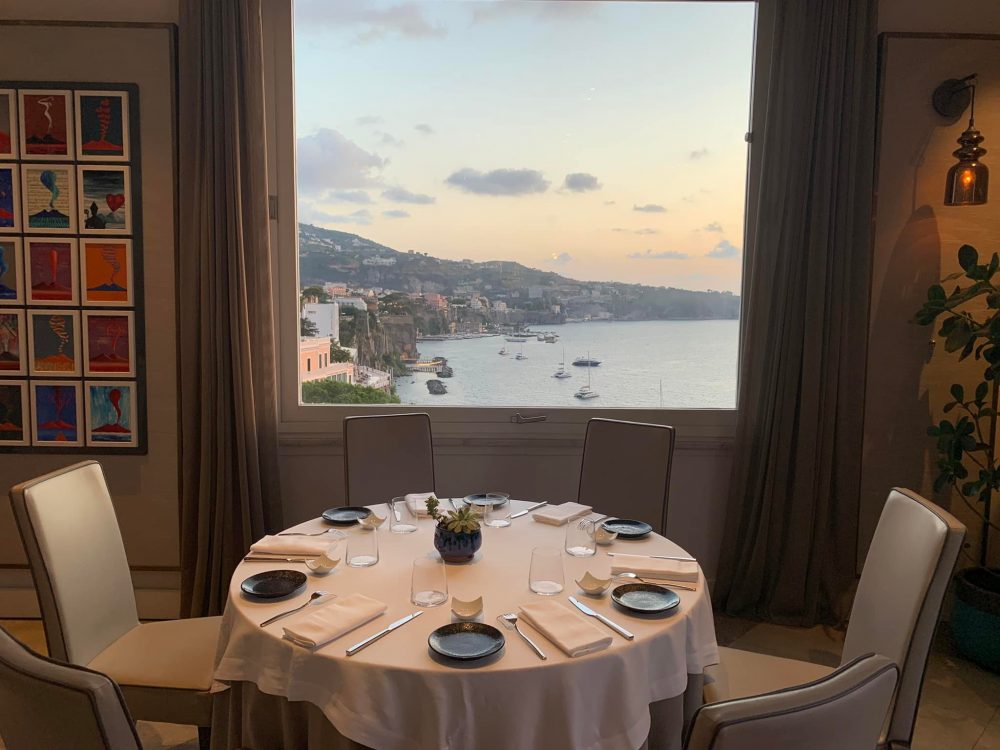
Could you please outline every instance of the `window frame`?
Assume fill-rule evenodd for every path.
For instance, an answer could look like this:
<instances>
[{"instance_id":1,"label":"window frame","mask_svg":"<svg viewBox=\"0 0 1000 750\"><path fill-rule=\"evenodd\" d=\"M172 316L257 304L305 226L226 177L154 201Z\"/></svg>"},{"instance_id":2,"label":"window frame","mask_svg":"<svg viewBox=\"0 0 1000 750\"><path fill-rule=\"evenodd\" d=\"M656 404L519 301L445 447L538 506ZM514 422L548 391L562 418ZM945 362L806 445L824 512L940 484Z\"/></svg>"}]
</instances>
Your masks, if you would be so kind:
<instances>
[{"instance_id":1,"label":"window frame","mask_svg":"<svg viewBox=\"0 0 1000 750\"><path fill-rule=\"evenodd\" d=\"M294 0L262 0L263 46L268 179L271 217L270 227L277 379L278 430L282 441L294 444L298 438L339 440L344 417L361 414L429 412L438 436L459 442L501 445L509 439L579 439L589 418L602 417L674 425L681 440L731 439L735 433L741 373L737 368L737 404L733 409L709 408L705 409L495 406L486 407L389 404L373 406L353 405L307 405L300 403L299 342L299 293L295 137ZM748 261L752 256L763 138L751 135L763 133L767 86L754 84L766 80L770 66L774 0L755 0L756 9L747 159L747 180L738 362L742 362ZM517 417L546 416L543 422L520 422ZM281 252L291 246L296 252Z\"/></svg>"}]
</instances>

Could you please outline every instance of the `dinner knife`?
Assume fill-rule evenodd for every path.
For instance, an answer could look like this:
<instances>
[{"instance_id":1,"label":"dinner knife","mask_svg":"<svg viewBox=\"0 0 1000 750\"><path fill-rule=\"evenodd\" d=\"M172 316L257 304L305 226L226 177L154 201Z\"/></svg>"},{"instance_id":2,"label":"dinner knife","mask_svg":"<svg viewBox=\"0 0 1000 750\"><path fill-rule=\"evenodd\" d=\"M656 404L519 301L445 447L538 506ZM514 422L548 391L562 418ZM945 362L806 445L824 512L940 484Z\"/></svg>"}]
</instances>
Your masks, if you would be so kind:
<instances>
[{"instance_id":1,"label":"dinner knife","mask_svg":"<svg viewBox=\"0 0 1000 750\"><path fill-rule=\"evenodd\" d=\"M424 611L417 611L392 623L383 630L356 644L346 649L346 655L351 656L383 637L394 630L421 615Z\"/></svg>"},{"instance_id":2,"label":"dinner knife","mask_svg":"<svg viewBox=\"0 0 1000 750\"><path fill-rule=\"evenodd\" d=\"M245 562L306 562L316 559L313 557L280 557L258 556L247 556L242 559Z\"/></svg>"},{"instance_id":3,"label":"dinner knife","mask_svg":"<svg viewBox=\"0 0 1000 750\"><path fill-rule=\"evenodd\" d=\"M570 596L569 601L578 609L586 615L596 618L628 640L633 640L635 637L633 633L618 625L609 619L578 601L574 596Z\"/></svg>"},{"instance_id":4,"label":"dinner knife","mask_svg":"<svg viewBox=\"0 0 1000 750\"><path fill-rule=\"evenodd\" d=\"M695 558L688 556L651 555L647 555L631 553L620 553L608 552L608 556L615 556L628 555L636 557L643 557L679 561L696 562Z\"/></svg>"},{"instance_id":5,"label":"dinner knife","mask_svg":"<svg viewBox=\"0 0 1000 750\"><path fill-rule=\"evenodd\" d=\"M521 517L548 504L548 501L542 501L523 510L513 514L511 514L510 518L513 519Z\"/></svg>"}]
</instances>

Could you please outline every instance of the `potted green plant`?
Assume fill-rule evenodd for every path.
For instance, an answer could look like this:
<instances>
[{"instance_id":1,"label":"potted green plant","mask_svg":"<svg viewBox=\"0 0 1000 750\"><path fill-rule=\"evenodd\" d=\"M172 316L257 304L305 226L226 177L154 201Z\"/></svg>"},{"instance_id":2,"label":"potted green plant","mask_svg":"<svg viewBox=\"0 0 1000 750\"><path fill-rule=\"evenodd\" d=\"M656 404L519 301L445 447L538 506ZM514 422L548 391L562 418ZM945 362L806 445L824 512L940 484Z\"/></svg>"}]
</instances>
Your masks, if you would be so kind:
<instances>
[{"instance_id":1,"label":"potted green plant","mask_svg":"<svg viewBox=\"0 0 1000 750\"><path fill-rule=\"evenodd\" d=\"M991 518L993 496L1000 488L1000 457L997 450L997 421L1000 408L1000 277L1000 255L994 253L986 263L981 263L976 248L964 244L957 253L961 271L949 275L928 289L927 299L913 321L926 326L940 321L939 333L948 353L957 353L959 361L972 357L984 364L982 379L973 384L954 383L950 387L951 400L944 405L945 418L928 428L928 434L936 440L938 474L934 482L935 492L950 488L981 520L978 565L960 570L955 577L956 604L952 614L951 625L957 647L967 657L994 671L1000 671L1000 569L989 567L990 531L998 528ZM941 284L962 279L949 294Z\"/></svg>"},{"instance_id":2,"label":"potted green plant","mask_svg":"<svg viewBox=\"0 0 1000 750\"><path fill-rule=\"evenodd\" d=\"M433 543L444 561L448 563L463 563L471 561L482 544L482 534L479 522L472 507L467 505L449 512L439 512L439 501L433 494L426 502L426 507L430 516L437 522Z\"/></svg>"}]
</instances>

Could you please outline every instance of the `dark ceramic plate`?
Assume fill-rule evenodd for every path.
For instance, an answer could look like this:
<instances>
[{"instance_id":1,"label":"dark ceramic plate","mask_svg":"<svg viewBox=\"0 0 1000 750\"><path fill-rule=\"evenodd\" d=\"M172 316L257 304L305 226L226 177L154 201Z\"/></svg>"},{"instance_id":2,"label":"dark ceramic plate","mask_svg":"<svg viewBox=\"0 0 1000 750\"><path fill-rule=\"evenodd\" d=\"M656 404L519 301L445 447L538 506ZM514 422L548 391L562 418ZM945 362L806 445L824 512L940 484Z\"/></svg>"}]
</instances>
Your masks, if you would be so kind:
<instances>
[{"instance_id":1,"label":"dark ceramic plate","mask_svg":"<svg viewBox=\"0 0 1000 750\"><path fill-rule=\"evenodd\" d=\"M456 622L439 627L428 636L428 644L431 650L444 657L461 661L470 661L484 658L496 653L504 646L505 638L497 628L487 624L476 622Z\"/></svg>"},{"instance_id":2,"label":"dark ceramic plate","mask_svg":"<svg viewBox=\"0 0 1000 750\"><path fill-rule=\"evenodd\" d=\"M618 539L640 539L652 532L652 527L648 524L639 520L623 519L611 519L602 524L603 528L609 531L618 533Z\"/></svg>"},{"instance_id":3,"label":"dark ceramic plate","mask_svg":"<svg viewBox=\"0 0 1000 750\"><path fill-rule=\"evenodd\" d=\"M462 500L466 505L487 506L503 506L508 502L510 497L508 493L498 492L490 491L492 492L477 493L466 496Z\"/></svg>"},{"instance_id":4,"label":"dark ceramic plate","mask_svg":"<svg viewBox=\"0 0 1000 750\"><path fill-rule=\"evenodd\" d=\"M643 583L631 583L618 586L612 590L611 594L613 601L625 609L640 614L652 614L665 612L677 606L680 602L680 598L674 591L659 585Z\"/></svg>"},{"instance_id":5,"label":"dark ceramic plate","mask_svg":"<svg viewBox=\"0 0 1000 750\"><path fill-rule=\"evenodd\" d=\"M322 516L324 520L339 525L352 525L358 522L361 518L366 518L371 515L372 511L366 507L347 506L329 509L323 512Z\"/></svg>"},{"instance_id":6,"label":"dark ceramic plate","mask_svg":"<svg viewBox=\"0 0 1000 750\"><path fill-rule=\"evenodd\" d=\"M252 576L244 580L241 585L242 591L250 596L263 599L279 598L291 595L305 586L307 578L305 574L299 571L279 569L263 572Z\"/></svg>"}]
</instances>

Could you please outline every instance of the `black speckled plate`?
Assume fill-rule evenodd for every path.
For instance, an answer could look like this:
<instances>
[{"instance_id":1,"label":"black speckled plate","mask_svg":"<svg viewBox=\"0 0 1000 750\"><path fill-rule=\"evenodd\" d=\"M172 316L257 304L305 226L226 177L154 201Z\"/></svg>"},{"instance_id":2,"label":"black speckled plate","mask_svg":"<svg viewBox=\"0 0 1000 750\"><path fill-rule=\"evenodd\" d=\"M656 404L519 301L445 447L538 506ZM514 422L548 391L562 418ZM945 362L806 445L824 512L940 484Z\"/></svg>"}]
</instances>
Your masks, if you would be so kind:
<instances>
[{"instance_id":1,"label":"black speckled plate","mask_svg":"<svg viewBox=\"0 0 1000 750\"><path fill-rule=\"evenodd\" d=\"M348 506L329 509L323 512L322 516L324 520L334 524L346 526L356 524L360 519L369 517L373 511L364 507Z\"/></svg>"},{"instance_id":2,"label":"black speckled plate","mask_svg":"<svg viewBox=\"0 0 1000 750\"><path fill-rule=\"evenodd\" d=\"M680 602L679 596L673 591L665 587L653 584L641 583L631 583L618 586L611 593L613 601L625 609L638 614L653 614L665 612L676 607Z\"/></svg>"},{"instance_id":3,"label":"black speckled plate","mask_svg":"<svg viewBox=\"0 0 1000 750\"><path fill-rule=\"evenodd\" d=\"M509 494L501 492L492 491L490 492L476 493L464 497L461 501L467 505L484 506L504 506L509 500Z\"/></svg>"},{"instance_id":4,"label":"black speckled plate","mask_svg":"<svg viewBox=\"0 0 1000 750\"><path fill-rule=\"evenodd\" d=\"M505 638L497 628L487 624L476 622L457 622L442 626L431 632L428 638L428 644L431 650L444 657L460 661L471 661L484 658L495 654L504 646Z\"/></svg>"},{"instance_id":5,"label":"black speckled plate","mask_svg":"<svg viewBox=\"0 0 1000 750\"><path fill-rule=\"evenodd\" d=\"M305 574L300 571L281 569L262 572L245 579L241 585L242 592L250 596L262 599L271 599L289 596L305 586L307 578Z\"/></svg>"},{"instance_id":6,"label":"black speckled plate","mask_svg":"<svg viewBox=\"0 0 1000 750\"><path fill-rule=\"evenodd\" d=\"M619 539L631 540L643 538L652 532L652 527L648 524L642 521L629 519L611 519L602 524L603 528L611 532L617 532Z\"/></svg>"}]
</instances>

